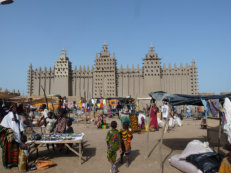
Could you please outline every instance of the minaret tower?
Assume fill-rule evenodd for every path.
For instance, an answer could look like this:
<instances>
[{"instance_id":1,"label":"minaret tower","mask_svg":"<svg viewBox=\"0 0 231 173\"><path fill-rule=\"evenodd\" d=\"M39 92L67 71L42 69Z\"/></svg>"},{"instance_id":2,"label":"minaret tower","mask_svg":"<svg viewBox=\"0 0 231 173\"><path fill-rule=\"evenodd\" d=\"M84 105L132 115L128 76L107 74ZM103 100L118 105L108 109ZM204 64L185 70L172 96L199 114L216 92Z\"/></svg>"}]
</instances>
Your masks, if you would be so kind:
<instances>
[{"instance_id":1,"label":"minaret tower","mask_svg":"<svg viewBox=\"0 0 231 173\"><path fill-rule=\"evenodd\" d=\"M66 51L64 48L62 51L62 54L56 62L55 69L55 81L54 79L55 85L55 89L53 94L59 94L63 96L69 96L72 94L71 89L71 83L72 71L72 67L71 63L66 55Z\"/></svg>"},{"instance_id":2,"label":"minaret tower","mask_svg":"<svg viewBox=\"0 0 231 173\"><path fill-rule=\"evenodd\" d=\"M150 50L146 56L143 60L144 64L143 72L144 78L144 82L145 84L143 93L145 93L144 96L148 96L149 93L155 91L160 91L161 89L161 74L160 59L156 53L155 53L153 45L151 43L150 48Z\"/></svg>"},{"instance_id":3,"label":"minaret tower","mask_svg":"<svg viewBox=\"0 0 231 173\"><path fill-rule=\"evenodd\" d=\"M109 97L113 97L117 96L116 77L116 62L115 53L111 58L106 43L104 43L102 52L101 50L98 57L97 53L96 55L95 62L95 66L93 80L93 97L97 98L98 97L105 97L105 98Z\"/></svg>"},{"instance_id":4,"label":"minaret tower","mask_svg":"<svg viewBox=\"0 0 231 173\"><path fill-rule=\"evenodd\" d=\"M33 93L33 71L32 64L30 64L28 72L28 82L27 80L28 84L28 94L30 97Z\"/></svg>"}]
</instances>

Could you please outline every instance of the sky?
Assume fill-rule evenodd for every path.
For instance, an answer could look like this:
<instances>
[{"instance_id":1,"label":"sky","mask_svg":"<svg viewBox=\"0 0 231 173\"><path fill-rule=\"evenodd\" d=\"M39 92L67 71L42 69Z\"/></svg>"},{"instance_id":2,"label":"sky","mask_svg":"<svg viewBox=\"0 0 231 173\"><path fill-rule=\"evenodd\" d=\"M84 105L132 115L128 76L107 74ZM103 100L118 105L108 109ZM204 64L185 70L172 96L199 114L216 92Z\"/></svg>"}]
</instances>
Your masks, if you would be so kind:
<instances>
[{"instance_id":1,"label":"sky","mask_svg":"<svg viewBox=\"0 0 231 173\"><path fill-rule=\"evenodd\" d=\"M58 58L61 54L63 48L67 50L67 55L72 63L72 68L86 65L93 66L96 53L100 52L105 41L111 54L115 53L119 68L123 63L123 66L142 65L142 60L149 51L150 44L154 45L155 51L161 59L162 66L165 63L180 66L180 62L184 65L191 64L194 57L198 70L199 92L213 92L217 93L231 91L231 58L230 54L231 46L231 0L114 0L48 0L14 0L15 2L9 5L0 5L0 87L3 89L13 89L20 90L22 94L27 94L27 73L31 62L34 68L54 66Z\"/></svg>"}]
</instances>

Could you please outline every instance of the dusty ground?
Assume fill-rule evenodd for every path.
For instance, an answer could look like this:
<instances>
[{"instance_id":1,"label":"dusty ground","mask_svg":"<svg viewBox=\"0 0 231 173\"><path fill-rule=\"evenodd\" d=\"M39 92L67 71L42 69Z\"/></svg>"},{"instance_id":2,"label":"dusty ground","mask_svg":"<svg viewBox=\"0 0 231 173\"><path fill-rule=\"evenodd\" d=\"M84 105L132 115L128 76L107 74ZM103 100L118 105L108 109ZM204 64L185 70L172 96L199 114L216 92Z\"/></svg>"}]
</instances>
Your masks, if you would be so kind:
<instances>
[{"instance_id":1,"label":"dusty ground","mask_svg":"<svg viewBox=\"0 0 231 173\"><path fill-rule=\"evenodd\" d=\"M125 173L139 173L143 172L148 173L162 173L161 168L163 165L163 173L178 173L180 172L169 164L168 160L172 155L176 154L181 153L189 141L196 139L200 140L205 141L207 132L206 130L200 129L200 121L196 120L189 120L187 119L183 121L183 127L176 127L169 132L165 134L163 142L162 153L161 152L159 142L161 131L149 133L149 148L148 152L147 151L147 133L139 134L134 134L134 138L132 142L132 148L131 163L128 168L124 165L117 163L118 172ZM110 165L107 160L106 155L106 144L105 139L108 129L96 129L95 125L91 124L79 124L73 124L75 132L84 132L85 134L84 151L83 155L87 160L81 166L79 164L77 156L72 153L60 153L58 152L49 154L46 150L46 147L41 148L39 151L39 157L45 156L51 158L57 165L44 171L39 172L60 173L80 173L84 172L91 173L109 173ZM4 170L2 164L0 164L0 172L3 173L18 172L17 167L10 170ZM112 119L108 119L107 122L114 120L119 121L116 117ZM144 159L148 154L149 155L148 159ZM32 155L32 159L35 159L35 155ZM161 160L163 160L163 164L161 164ZM40 171L32 171L36 173ZM119 127L120 129L120 123L118 123ZM118 156L117 160L120 158Z\"/></svg>"}]
</instances>

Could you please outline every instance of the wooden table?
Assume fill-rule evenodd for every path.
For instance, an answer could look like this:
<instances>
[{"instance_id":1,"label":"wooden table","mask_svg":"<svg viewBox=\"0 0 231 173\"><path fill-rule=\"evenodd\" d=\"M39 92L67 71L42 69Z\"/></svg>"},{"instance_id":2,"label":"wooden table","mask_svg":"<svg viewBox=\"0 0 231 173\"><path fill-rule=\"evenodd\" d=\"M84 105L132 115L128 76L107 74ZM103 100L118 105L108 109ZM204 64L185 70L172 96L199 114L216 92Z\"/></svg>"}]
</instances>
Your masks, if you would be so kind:
<instances>
[{"instance_id":1,"label":"wooden table","mask_svg":"<svg viewBox=\"0 0 231 173\"><path fill-rule=\"evenodd\" d=\"M83 151L82 146L84 137L84 133L81 133L81 136L75 137L74 136L72 140L31 140L27 141L27 144L33 144L31 143L38 144L34 146L36 147L31 151L29 152L32 153L37 150L38 150L38 148L45 144L65 144L65 146L69 149L75 154L79 157L79 163L81 166L82 160L84 160L82 156L82 149ZM72 148L69 144L78 144L79 146L79 150L78 152Z\"/></svg>"}]
</instances>

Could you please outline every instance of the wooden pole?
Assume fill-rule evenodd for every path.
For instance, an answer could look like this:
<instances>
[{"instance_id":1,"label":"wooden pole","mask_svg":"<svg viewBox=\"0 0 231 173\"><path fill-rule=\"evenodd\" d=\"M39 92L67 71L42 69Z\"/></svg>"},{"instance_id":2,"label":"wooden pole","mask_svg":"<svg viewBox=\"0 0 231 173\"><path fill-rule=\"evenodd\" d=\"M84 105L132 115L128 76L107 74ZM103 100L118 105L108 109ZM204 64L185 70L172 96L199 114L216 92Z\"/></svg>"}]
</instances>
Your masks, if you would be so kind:
<instances>
[{"instance_id":1,"label":"wooden pole","mask_svg":"<svg viewBox=\"0 0 231 173\"><path fill-rule=\"evenodd\" d=\"M45 91L45 89L41 86L40 86L42 89L44 93L44 96L46 101L47 109L49 110L48 106L48 102L47 97Z\"/></svg>"},{"instance_id":2,"label":"wooden pole","mask_svg":"<svg viewBox=\"0 0 231 173\"><path fill-rule=\"evenodd\" d=\"M161 132L160 147L159 152L160 150L160 162L161 172L163 172L163 166L162 163L163 165L162 160L162 151L163 139L165 131L165 128L168 128L168 122L169 114L171 113L168 113L164 126ZM169 112L171 112L171 108L168 103L169 108L170 107L169 111L170 110Z\"/></svg>"},{"instance_id":3,"label":"wooden pole","mask_svg":"<svg viewBox=\"0 0 231 173\"><path fill-rule=\"evenodd\" d=\"M147 117L148 115L147 120L148 120L147 123L148 127L147 136L146 149L146 154L145 159L148 159L149 151L149 134L150 128L149 130L150 118L150 114L152 109L152 105L150 100L150 107L149 105L150 108L148 112L148 113Z\"/></svg>"}]
</instances>

